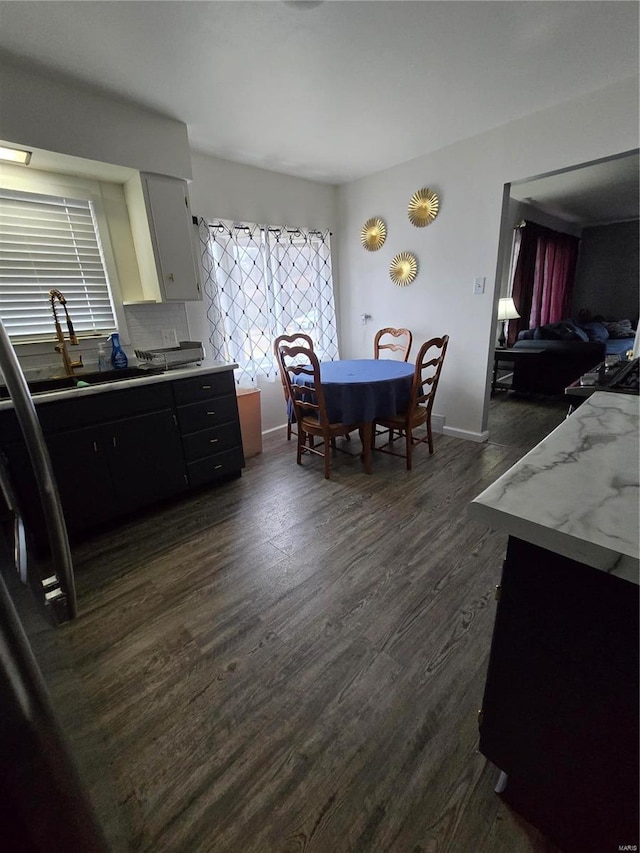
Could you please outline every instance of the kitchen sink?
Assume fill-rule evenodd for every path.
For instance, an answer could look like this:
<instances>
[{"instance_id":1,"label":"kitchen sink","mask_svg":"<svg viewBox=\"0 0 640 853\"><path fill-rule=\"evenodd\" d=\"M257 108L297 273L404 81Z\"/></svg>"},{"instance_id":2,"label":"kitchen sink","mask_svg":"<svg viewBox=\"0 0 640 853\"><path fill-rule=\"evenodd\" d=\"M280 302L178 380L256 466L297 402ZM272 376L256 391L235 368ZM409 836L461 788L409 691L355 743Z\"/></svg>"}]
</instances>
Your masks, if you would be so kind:
<instances>
[{"instance_id":1,"label":"kitchen sink","mask_svg":"<svg viewBox=\"0 0 640 853\"><path fill-rule=\"evenodd\" d=\"M63 376L27 381L30 390L33 395L76 388L80 381L93 385L117 382L133 378L161 373L164 371L137 367L128 367L116 370L77 373L73 376ZM10 396L6 387L0 385L0 399L6 399Z\"/></svg>"}]
</instances>

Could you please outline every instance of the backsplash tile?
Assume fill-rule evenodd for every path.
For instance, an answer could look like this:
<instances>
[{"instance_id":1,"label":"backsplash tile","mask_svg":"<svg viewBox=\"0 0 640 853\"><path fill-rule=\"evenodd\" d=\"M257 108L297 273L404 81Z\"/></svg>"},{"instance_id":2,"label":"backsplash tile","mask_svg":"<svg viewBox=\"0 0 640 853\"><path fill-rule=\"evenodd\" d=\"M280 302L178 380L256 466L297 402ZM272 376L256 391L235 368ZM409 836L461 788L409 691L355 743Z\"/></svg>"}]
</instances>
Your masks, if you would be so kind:
<instances>
[{"instance_id":1,"label":"backsplash tile","mask_svg":"<svg viewBox=\"0 0 640 853\"><path fill-rule=\"evenodd\" d=\"M124 306L131 344L132 356L134 348L145 349L163 347L162 330L168 330L175 329L178 341L189 339L189 333L185 307L184 303L160 303L162 304L136 305Z\"/></svg>"}]
</instances>

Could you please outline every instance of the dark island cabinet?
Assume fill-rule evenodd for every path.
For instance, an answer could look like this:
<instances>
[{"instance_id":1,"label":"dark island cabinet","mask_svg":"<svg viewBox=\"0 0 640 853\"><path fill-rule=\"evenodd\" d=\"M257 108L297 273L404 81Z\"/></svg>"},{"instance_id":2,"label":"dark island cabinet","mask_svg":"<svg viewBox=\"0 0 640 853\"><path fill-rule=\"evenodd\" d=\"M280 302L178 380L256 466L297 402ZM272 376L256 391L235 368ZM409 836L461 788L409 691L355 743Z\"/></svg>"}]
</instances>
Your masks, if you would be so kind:
<instances>
[{"instance_id":1,"label":"dark island cabinet","mask_svg":"<svg viewBox=\"0 0 640 853\"><path fill-rule=\"evenodd\" d=\"M209 406L200 386L197 391L198 405L220 414L205 416L207 429L190 429L194 422L187 417L189 433L181 427L181 410L193 408L193 403L180 408L175 402L191 395L192 379L159 382L128 389L38 404L37 410L49 450L69 532L79 534L122 517L225 475L238 475L244 465L233 374L229 372L198 376L198 386L207 385L233 392L232 402L226 399L222 410ZM40 545L46 540L46 528L27 452L13 410L0 411L0 446L32 536Z\"/></svg>"},{"instance_id":2,"label":"dark island cabinet","mask_svg":"<svg viewBox=\"0 0 640 853\"><path fill-rule=\"evenodd\" d=\"M480 751L508 776L502 798L552 839L566 853L599 853L638 843L638 618L638 586L632 583L511 536L501 582L480 722Z\"/></svg>"},{"instance_id":3,"label":"dark island cabinet","mask_svg":"<svg viewBox=\"0 0 640 853\"><path fill-rule=\"evenodd\" d=\"M178 422L187 469L187 479L190 486L196 487L239 471L244 465L244 459L235 385L231 372L185 379L173 384Z\"/></svg>"}]
</instances>

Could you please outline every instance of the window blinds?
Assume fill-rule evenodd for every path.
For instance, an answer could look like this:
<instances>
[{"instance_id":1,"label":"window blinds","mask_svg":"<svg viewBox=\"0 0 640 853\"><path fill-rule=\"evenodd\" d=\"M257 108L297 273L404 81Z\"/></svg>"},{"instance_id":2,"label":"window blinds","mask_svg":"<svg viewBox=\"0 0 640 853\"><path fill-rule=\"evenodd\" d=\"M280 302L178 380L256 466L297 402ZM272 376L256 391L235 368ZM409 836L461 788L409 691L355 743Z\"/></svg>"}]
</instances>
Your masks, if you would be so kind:
<instances>
[{"instance_id":1,"label":"window blinds","mask_svg":"<svg viewBox=\"0 0 640 853\"><path fill-rule=\"evenodd\" d=\"M116 329L113 306L98 233L91 202L86 200L37 194L0 188L0 315L10 336L14 339L51 339L55 333L48 291L59 289L67 300L67 307L76 332L81 334L108 333Z\"/></svg>"}]
</instances>

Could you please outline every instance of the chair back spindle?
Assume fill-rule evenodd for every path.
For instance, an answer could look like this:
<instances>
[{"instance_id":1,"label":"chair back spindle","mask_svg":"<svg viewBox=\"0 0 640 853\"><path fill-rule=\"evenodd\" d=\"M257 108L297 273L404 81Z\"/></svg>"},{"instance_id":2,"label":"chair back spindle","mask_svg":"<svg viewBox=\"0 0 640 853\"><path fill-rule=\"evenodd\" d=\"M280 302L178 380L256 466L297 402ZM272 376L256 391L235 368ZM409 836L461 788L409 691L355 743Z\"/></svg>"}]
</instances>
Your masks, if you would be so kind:
<instances>
[{"instance_id":1,"label":"chair back spindle","mask_svg":"<svg viewBox=\"0 0 640 853\"><path fill-rule=\"evenodd\" d=\"M394 328L388 327L379 330L376 334L374 340L374 358L379 360L381 350L389 350L395 352L401 352L404 361L408 362L409 354L411 349L413 336L410 330L405 328ZM387 340L385 336L389 336L394 340Z\"/></svg>"}]
</instances>

